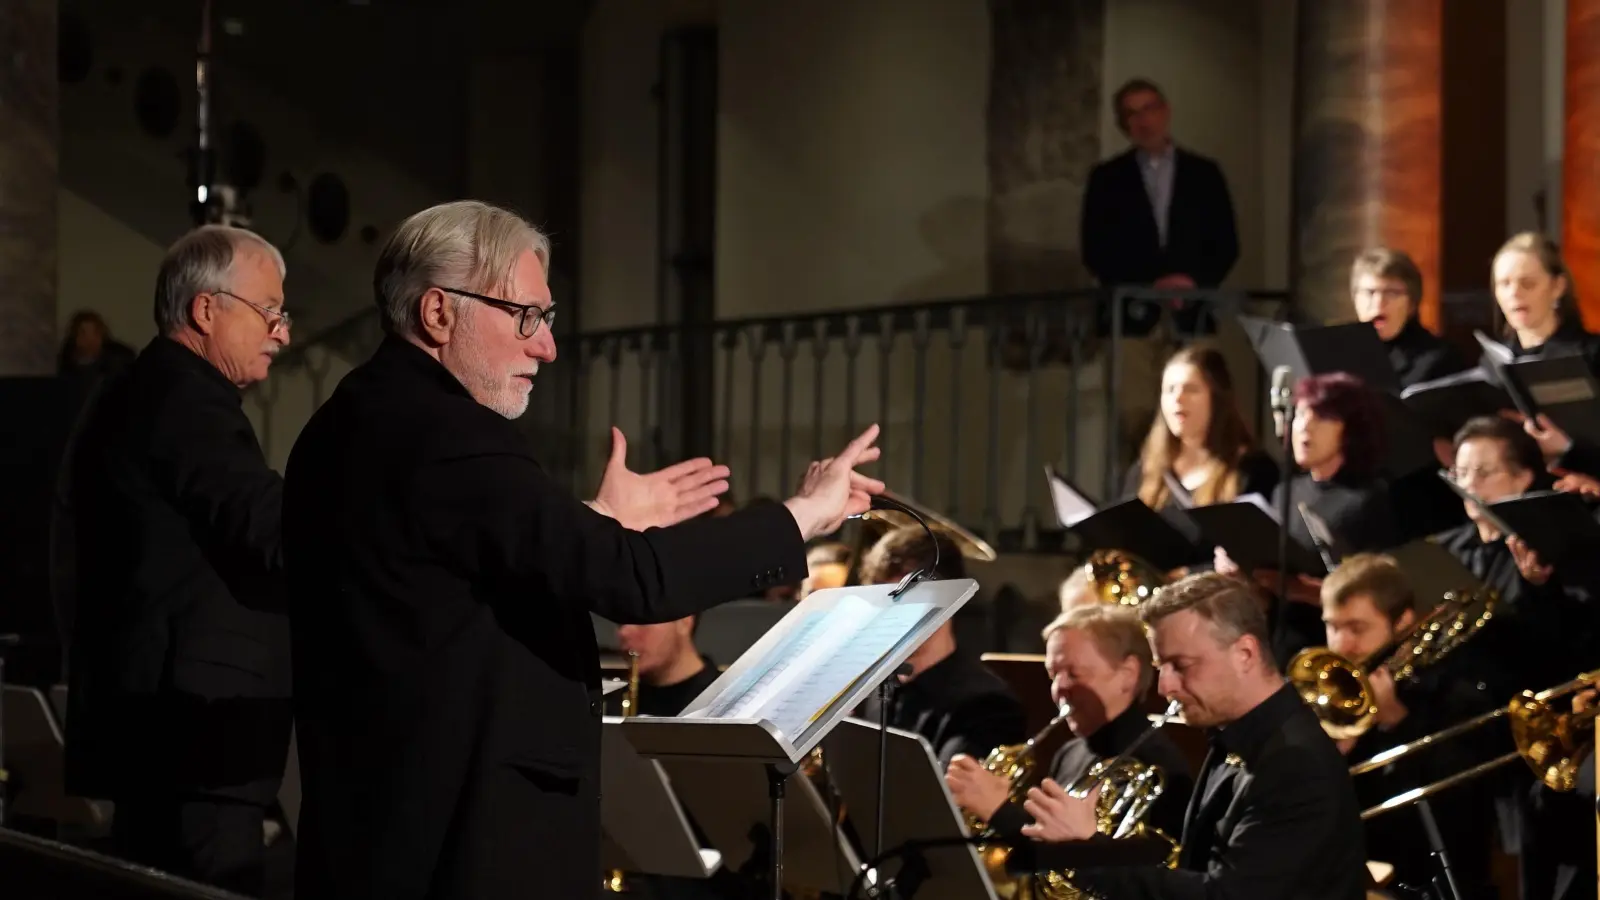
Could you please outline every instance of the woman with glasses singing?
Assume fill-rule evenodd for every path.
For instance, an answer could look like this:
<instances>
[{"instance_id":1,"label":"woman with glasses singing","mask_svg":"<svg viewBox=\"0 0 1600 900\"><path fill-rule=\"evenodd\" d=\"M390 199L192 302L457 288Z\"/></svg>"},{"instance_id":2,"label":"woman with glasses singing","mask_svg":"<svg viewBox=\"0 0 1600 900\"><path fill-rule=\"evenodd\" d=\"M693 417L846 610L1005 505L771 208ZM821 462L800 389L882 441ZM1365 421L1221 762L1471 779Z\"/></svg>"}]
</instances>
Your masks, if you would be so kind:
<instances>
[{"instance_id":1,"label":"woman with glasses singing","mask_svg":"<svg viewBox=\"0 0 1600 900\"><path fill-rule=\"evenodd\" d=\"M1486 684L1493 694L1506 699L1525 689L1540 690L1600 665L1600 618L1595 603L1596 567L1585 559L1562 560L1559 566L1548 565L1517 537L1505 535L1475 503L1466 503L1470 523L1437 536L1437 541L1501 599L1494 618L1478 636L1458 649L1459 667ZM1521 896L1542 898L1580 896L1556 891L1559 884L1586 885L1592 894L1595 877L1593 792L1556 793L1534 783L1527 768L1515 767L1501 782L1497 804L1503 834L1519 837L1506 851L1520 855ZM1551 486L1539 445L1517 423L1503 417L1484 417L1471 420L1454 437L1455 458L1450 477L1459 487L1487 504Z\"/></svg>"}]
</instances>

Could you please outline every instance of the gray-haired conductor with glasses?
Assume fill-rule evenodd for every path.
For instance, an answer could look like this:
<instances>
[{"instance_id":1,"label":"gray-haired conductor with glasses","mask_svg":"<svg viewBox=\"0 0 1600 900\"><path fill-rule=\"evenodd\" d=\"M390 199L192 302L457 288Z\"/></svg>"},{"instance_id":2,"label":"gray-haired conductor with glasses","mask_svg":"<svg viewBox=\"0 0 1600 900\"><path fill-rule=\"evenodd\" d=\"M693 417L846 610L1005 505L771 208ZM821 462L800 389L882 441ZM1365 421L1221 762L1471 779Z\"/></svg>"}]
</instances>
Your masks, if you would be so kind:
<instances>
[{"instance_id":1,"label":"gray-haired conductor with glasses","mask_svg":"<svg viewBox=\"0 0 1600 900\"><path fill-rule=\"evenodd\" d=\"M277 248L247 230L211 224L189 232L168 249L157 276L153 313L159 332L128 369L104 386L78 426L63 473L57 519L60 618L69 648L66 778L69 793L114 801L114 852L136 862L255 897L263 895L267 880L264 822L273 812L285 767L292 720L288 621L284 602L280 517L283 481L268 465L242 405L241 390L266 378L273 359L290 341L290 318L284 310L285 263Z\"/></svg>"}]
</instances>

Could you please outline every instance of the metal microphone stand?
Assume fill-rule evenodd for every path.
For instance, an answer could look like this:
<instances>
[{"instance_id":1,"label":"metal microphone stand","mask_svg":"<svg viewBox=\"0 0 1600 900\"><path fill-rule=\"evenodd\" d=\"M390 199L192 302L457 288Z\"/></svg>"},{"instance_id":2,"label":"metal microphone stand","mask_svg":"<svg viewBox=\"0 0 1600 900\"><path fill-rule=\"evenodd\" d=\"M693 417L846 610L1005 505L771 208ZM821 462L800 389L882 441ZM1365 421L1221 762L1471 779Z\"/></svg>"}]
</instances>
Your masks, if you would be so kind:
<instances>
[{"instance_id":1,"label":"metal microphone stand","mask_svg":"<svg viewBox=\"0 0 1600 900\"><path fill-rule=\"evenodd\" d=\"M1415 803L1431 848L1431 854L1437 862L1442 876L1434 878L1441 896L1440 900L1462 900L1462 895L1456 883L1444 844L1430 805L1425 798Z\"/></svg>"},{"instance_id":2,"label":"metal microphone stand","mask_svg":"<svg viewBox=\"0 0 1600 900\"><path fill-rule=\"evenodd\" d=\"M1294 469L1292 428L1296 410L1291 404L1275 411L1282 416L1281 450L1278 516L1280 526L1278 555L1277 596L1279 604L1287 602L1288 577L1289 535L1291 481Z\"/></svg>"}]
</instances>

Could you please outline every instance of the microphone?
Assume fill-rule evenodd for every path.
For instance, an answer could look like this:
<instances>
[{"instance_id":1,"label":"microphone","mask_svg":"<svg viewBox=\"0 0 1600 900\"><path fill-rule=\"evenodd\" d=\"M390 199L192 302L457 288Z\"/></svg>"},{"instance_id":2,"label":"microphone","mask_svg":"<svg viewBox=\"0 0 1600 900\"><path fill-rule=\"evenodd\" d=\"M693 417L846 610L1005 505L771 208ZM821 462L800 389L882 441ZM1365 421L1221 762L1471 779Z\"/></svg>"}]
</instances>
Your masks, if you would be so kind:
<instances>
[{"instance_id":1,"label":"microphone","mask_svg":"<svg viewBox=\"0 0 1600 900\"><path fill-rule=\"evenodd\" d=\"M1279 438L1284 438L1288 426L1289 414L1293 408L1293 373L1290 366L1278 366L1273 370L1270 403L1273 411L1275 435Z\"/></svg>"}]
</instances>

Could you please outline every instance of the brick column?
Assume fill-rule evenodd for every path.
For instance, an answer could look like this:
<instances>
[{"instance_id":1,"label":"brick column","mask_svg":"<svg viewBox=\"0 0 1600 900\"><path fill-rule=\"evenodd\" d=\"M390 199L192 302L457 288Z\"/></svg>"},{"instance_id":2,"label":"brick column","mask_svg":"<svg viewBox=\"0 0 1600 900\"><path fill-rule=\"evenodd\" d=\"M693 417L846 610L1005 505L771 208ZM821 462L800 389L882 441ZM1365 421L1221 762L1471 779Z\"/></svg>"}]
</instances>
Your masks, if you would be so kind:
<instances>
[{"instance_id":1,"label":"brick column","mask_svg":"<svg viewBox=\"0 0 1600 900\"><path fill-rule=\"evenodd\" d=\"M1600 329L1600 248L1600 0L1567 0L1562 207L1561 238L1564 259L1571 273L1583 320L1591 330Z\"/></svg>"},{"instance_id":2,"label":"brick column","mask_svg":"<svg viewBox=\"0 0 1600 900\"><path fill-rule=\"evenodd\" d=\"M1350 319L1349 268L1357 252L1372 245L1389 245L1409 253L1421 267L1426 287L1420 310L1424 324L1437 328L1441 237L1442 0L1309 0L1298 5L1292 264L1293 287L1302 313L1313 319L1334 321Z\"/></svg>"},{"instance_id":3,"label":"brick column","mask_svg":"<svg viewBox=\"0 0 1600 900\"><path fill-rule=\"evenodd\" d=\"M0 126L0 287L0 377L53 374L56 344L58 140L57 0L6 0L0 3Z\"/></svg>"}]
</instances>

